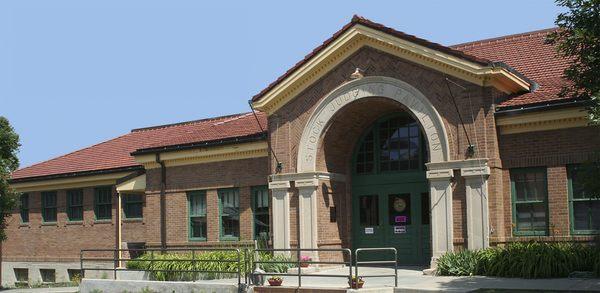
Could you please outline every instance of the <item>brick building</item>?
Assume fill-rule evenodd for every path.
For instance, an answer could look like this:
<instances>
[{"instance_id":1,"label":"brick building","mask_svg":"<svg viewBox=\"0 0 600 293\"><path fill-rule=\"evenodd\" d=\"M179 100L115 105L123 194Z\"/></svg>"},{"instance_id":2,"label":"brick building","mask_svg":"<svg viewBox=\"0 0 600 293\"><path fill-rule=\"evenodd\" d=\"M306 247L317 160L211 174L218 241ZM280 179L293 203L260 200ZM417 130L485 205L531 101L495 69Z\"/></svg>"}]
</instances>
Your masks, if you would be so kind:
<instances>
[{"instance_id":1,"label":"brick building","mask_svg":"<svg viewBox=\"0 0 600 293\"><path fill-rule=\"evenodd\" d=\"M67 280L71 271L79 268L79 251L84 248L217 246L251 242L258 237L268 237L275 248L296 247L299 233L301 247L316 248L397 247L401 264L434 264L436 258L447 251L462 248L474 249L535 238L550 241L590 241L600 230L600 202L589 198L577 185L577 165L590 159L600 144L600 128L588 126L584 102L560 96L562 73L569 61L555 57L553 48L543 43L549 29L444 47L355 16L354 19L251 100L257 116L253 112L133 130L123 136L16 171L10 184L22 193L20 207L9 220L7 241L2 245L2 280L5 285L22 279L37 280L52 273L57 281ZM315 258L335 258L339 255L313 254Z\"/></svg>"}]
</instances>

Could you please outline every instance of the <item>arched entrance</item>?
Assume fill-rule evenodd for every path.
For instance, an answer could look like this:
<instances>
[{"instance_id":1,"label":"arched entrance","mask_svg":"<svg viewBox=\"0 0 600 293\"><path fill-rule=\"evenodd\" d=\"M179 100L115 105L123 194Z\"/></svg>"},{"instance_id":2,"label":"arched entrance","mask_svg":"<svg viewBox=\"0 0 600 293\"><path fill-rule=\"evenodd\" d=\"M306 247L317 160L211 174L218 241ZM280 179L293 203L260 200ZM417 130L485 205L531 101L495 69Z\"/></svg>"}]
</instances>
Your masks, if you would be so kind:
<instances>
[{"instance_id":1,"label":"arched entrance","mask_svg":"<svg viewBox=\"0 0 600 293\"><path fill-rule=\"evenodd\" d=\"M361 247L395 247L398 252L398 260L400 264L413 265L427 264L431 259L430 232L430 207L429 188L425 173L425 163L428 159L427 147L418 123L405 111L380 118L369 128L356 145L352 159L352 246L356 248Z\"/></svg>"},{"instance_id":2,"label":"arched entrance","mask_svg":"<svg viewBox=\"0 0 600 293\"><path fill-rule=\"evenodd\" d=\"M327 235L321 233L318 227L320 211L324 207L318 204L317 196L328 193L319 187L326 181L343 181L344 174L331 173L317 166L317 153L327 128L332 125L332 119L351 103L368 98L383 98L399 103L418 124L427 147L428 157L426 179L416 190L422 190L423 186L428 187L430 196L431 228L431 246L432 260L453 248L452 192L451 179L454 175L449 162L450 156L448 139L442 118L429 100L418 90L405 82L393 78L381 76L372 76L354 80L343 84L325 96L315 108L304 127L298 145L296 173L273 174L269 186L273 193L273 247L282 248L290 247L290 189L292 181L299 194L299 204L298 208L300 248L317 248ZM368 107L361 111L371 111Z\"/></svg>"}]
</instances>

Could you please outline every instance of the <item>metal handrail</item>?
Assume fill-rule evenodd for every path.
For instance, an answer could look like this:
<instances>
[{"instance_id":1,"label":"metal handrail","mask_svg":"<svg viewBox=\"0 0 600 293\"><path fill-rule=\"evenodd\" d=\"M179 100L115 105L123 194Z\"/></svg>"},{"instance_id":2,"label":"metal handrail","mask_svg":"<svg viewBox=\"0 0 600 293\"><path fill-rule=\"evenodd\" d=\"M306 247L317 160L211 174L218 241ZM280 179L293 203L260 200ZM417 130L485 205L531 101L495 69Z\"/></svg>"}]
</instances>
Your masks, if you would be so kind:
<instances>
[{"instance_id":1,"label":"metal handrail","mask_svg":"<svg viewBox=\"0 0 600 293\"><path fill-rule=\"evenodd\" d=\"M123 261L136 261L136 259L126 258L119 257L119 252L150 252L151 258L144 260L138 260L141 262L172 261L177 262L210 262L217 263L222 262L237 263L237 269L234 271L191 270L173 270L151 269L125 269L131 271L159 272L188 273L212 273L233 274L237 275L238 283L238 288L241 284L241 259L241 250L237 248L159 248L155 249L151 248L133 248L129 249L82 249L80 253L80 267L82 278L85 277L85 271L113 271L115 281L117 278L117 273L121 268L116 267ZM237 258L235 259L214 260L202 259L196 259L196 251L231 251L236 252ZM192 259L154 259L154 251L165 252L185 251L192 252ZM113 261L113 268L102 268L84 267L84 261ZM85 258L84 255L87 252L113 252L113 258L101 258L95 257ZM245 262L243 266L247 266Z\"/></svg>"},{"instance_id":2,"label":"metal handrail","mask_svg":"<svg viewBox=\"0 0 600 293\"><path fill-rule=\"evenodd\" d=\"M313 249L309 248L292 248L288 249L255 249L254 252L297 252L298 256L301 251L312 252L341 252L348 255L348 261L339 262L325 261L302 261L299 257L294 261L261 261L259 253L258 260L254 259L252 263L252 268L257 264L266 264L281 263L279 264L293 263L297 264L297 274L287 273L253 273L254 275L265 276L263 275L282 276L298 276L298 287L302 287L302 271L301 264L305 263L312 264L340 264L347 265L349 269L348 275L317 274L311 275L309 277L341 277L348 278L349 285L351 284L352 276L352 250L345 248L336 249L316 248Z\"/></svg>"},{"instance_id":3,"label":"metal handrail","mask_svg":"<svg viewBox=\"0 0 600 293\"><path fill-rule=\"evenodd\" d=\"M356 258L355 267L355 273L358 279L358 268L359 264L387 264L394 263L394 275L375 275L361 276L365 278L368 277L394 277L395 283L394 287L398 287L398 279L397 252L396 248L390 247L384 248L359 248L355 250L355 260ZM359 262L359 252L363 251L392 251L394 254L394 260L370 261L365 261Z\"/></svg>"}]
</instances>

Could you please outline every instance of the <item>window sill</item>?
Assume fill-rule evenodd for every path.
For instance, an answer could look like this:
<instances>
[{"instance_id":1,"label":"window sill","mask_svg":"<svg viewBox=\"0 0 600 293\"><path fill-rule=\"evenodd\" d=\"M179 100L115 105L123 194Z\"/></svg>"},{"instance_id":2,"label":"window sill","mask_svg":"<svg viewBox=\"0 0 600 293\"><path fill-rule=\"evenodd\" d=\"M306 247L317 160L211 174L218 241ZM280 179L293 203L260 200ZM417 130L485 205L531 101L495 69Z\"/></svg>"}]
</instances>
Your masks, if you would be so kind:
<instances>
[{"instance_id":1,"label":"window sill","mask_svg":"<svg viewBox=\"0 0 600 293\"><path fill-rule=\"evenodd\" d=\"M42 221L41 226L58 226L58 223L56 222L43 222Z\"/></svg>"},{"instance_id":2,"label":"window sill","mask_svg":"<svg viewBox=\"0 0 600 293\"><path fill-rule=\"evenodd\" d=\"M143 218L124 218L123 217L122 222L125 223L142 222L143 222Z\"/></svg>"},{"instance_id":3,"label":"window sill","mask_svg":"<svg viewBox=\"0 0 600 293\"><path fill-rule=\"evenodd\" d=\"M100 220L96 219L98 220L94 220L94 224L110 224L112 223L112 219L98 219Z\"/></svg>"},{"instance_id":4,"label":"window sill","mask_svg":"<svg viewBox=\"0 0 600 293\"><path fill-rule=\"evenodd\" d=\"M570 233L573 235L596 235L600 234L600 231L598 230L574 230Z\"/></svg>"},{"instance_id":5,"label":"window sill","mask_svg":"<svg viewBox=\"0 0 600 293\"><path fill-rule=\"evenodd\" d=\"M239 237L229 236L223 236L218 239L221 241L239 241Z\"/></svg>"},{"instance_id":6,"label":"window sill","mask_svg":"<svg viewBox=\"0 0 600 293\"><path fill-rule=\"evenodd\" d=\"M25 223L21 223L20 222L19 227L30 227L30 223L28 222L23 222Z\"/></svg>"},{"instance_id":7,"label":"window sill","mask_svg":"<svg viewBox=\"0 0 600 293\"><path fill-rule=\"evenodd\" d=\"M189 238L188 240L191 242L205 242L208 240L205 238Z\"/></svg>"},{"instance_id":8,"label":"window sill","mask_svg":"<svg viewBox=\"0 0 600 293\"><path fill-rule=\"evenodd\" d=\"M77 221L67 221L66 225L83 225L84 223L84 221L83 220L79 220Z\"/></svg>"}]
</instances>

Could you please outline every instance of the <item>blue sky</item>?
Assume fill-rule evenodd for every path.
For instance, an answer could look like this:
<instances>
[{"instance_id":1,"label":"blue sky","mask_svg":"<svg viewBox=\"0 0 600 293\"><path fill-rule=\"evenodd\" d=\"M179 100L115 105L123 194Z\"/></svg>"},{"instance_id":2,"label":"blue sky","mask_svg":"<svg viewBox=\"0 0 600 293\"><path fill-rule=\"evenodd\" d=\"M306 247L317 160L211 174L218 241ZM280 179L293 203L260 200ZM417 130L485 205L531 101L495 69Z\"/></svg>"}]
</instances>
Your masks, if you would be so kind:
<instances>
[{"instance_id":1,"label":"blue sky","mask_svg":"<svg viewBox=\"0 0 600 293\"><path fill-rule=\"evenodd\" d=\"M446 45L552 27L556 15L563 10L550 1L350 1L140 1L35 1L13 0L0 2L0 115L7 117L20 135L22 145L19 156L23 167L79 149L128 132L135 128L248 111L247 100L271 82L350 20L354 13L396 29Z\"/></svg>"}]
</instances>

